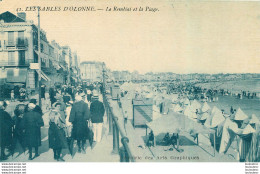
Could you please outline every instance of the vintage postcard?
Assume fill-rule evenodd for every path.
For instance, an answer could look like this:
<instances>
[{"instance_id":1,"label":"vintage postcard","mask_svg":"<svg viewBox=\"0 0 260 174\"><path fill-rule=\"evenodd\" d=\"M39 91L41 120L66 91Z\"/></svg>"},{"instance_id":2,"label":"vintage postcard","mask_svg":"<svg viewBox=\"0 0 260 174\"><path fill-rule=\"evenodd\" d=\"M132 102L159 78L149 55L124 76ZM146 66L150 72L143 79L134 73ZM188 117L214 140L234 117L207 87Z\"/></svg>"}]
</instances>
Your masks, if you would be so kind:
<instances>
[{"instance_id":1,"label":"vintage postcard","mask_svg":"<svg viewBox=\"0 0 260 174\"><path fill-rule=\"evenodd\" d=\"M260 3L256 1L213 1L149 0L31 0L0 0L0 130L1 162L157 162L256 162L260 161L260 11Z\"/></svg>"}]
</instances>

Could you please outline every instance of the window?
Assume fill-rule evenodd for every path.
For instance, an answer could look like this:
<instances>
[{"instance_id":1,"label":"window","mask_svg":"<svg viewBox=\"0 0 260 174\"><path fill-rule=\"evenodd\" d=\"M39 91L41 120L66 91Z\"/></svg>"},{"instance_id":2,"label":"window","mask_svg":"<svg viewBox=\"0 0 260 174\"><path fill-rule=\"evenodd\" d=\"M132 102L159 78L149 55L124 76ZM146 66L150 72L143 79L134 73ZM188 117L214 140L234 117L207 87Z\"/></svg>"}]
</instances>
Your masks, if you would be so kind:
<instances>
[{"instance_id":1,"label":"window","mask_svg":"<svg viewBox=\"0 0 260 174\"><path fill-rule=\"evenodd\" d=\"M15 52L14 51L10 51L9 53L8 51L8 65L15 65L15 58L14 54Z\"/></svg>"},{"instance_id":2,"label":"window","mask_svg":"<svg viewBox=\"0 0 260 174\"><path fill-rule=\"evenodd\" d=\"M41 43L40 45L42 46L40 47L41 49L42 54L44 50L44 45Z\"/></svg>"},{"instance_id":3,"label":"window","mask_svg":"<svg viewBox=\"0 0 260 174\"><path fill-rule=\"evenodd\" d=\"M25 65L25 51L19 51L19 65Z\"/></svg>"},{"instance_id":4,"label":"window","mask_svg":"<svg viewBox=\"0 0 260 174\"><path fill-rule=\"evenodd\" d=\"M14 32L13 31L9 31L8 34L8 45L10 46L14 46Z\"/></svg>"},{"instance_id":5,"label":"window","mask_svg":"<svg viewBox=\"0 0 260 174\"><path fill-rule=\"evenodd\" d=\"M24 31L18 31L18 45L21 45L19 46L24 45Z\"/></svg>"}]
</instances>

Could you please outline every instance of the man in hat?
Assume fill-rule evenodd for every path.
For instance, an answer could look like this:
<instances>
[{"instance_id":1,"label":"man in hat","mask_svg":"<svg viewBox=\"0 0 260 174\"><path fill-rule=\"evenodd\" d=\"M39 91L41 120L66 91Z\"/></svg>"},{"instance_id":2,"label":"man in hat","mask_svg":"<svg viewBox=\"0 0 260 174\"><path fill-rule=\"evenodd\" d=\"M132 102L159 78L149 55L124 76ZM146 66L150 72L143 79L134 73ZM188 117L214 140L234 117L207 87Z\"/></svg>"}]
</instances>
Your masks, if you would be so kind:
<instances>
[{"instance_id":1,"label":"man in hat","mask_svg":"<svg viewBox=\"0 0 260 174\"><path fill-rule=\"evenodd\" d=\"M0 137L1 155L1 160L6 160L7 158L5 154L5 148L11 145L12 141L12 131L13 121L10 115L5 111L6 107L6 105L4 101L0 101Z\"/></svg>"},{"instance_id":2,"label":"man in hat","mask_svg":"<svg viewBox=\"0 0 260 174\"><path fill-rule=\"evenodd\" d=\"M29 160L32 160L32 149L34 146L35 150L35 158L39 156L38 149L38 148L41 144L41 130L40 128L45 125L44 124L42 117L38 112L34 111L34 110L36 106L34 103L29 103L28 106L28 112L26 113L25 114L23 118L23 127L25 131L25 144L29 149Z\"/></svg>"},{"instance_id":3,"label":"man in hat","mask_svg":"<svg viewBox=\"0 0 260 174\"><path fill-rule=\"evenodd\" d=\"M93 93L92 102L90 106L91 118L91 120L93 124L93 130L94 136L93 141L96 142L100 142L101 140L102 135L103 119L105 111L103 103L99 101L99 97L97 92L95 92Z\"/></svg>"},{"instance_id":4,"label":"man in hat","mask_svg":"<svg viewBox=\"0 0 260 174\"><path fill-rule=\"evenodd\" d=\"M84 102L81 95L77 95L75 98L76 101L75 102L73 105L70 113L69 122L71 122L73 126L72 131L72 138L76 140L77 140L78 150L78 151L80 154L82 149L85 153L85 148L86 140L88 137L88 131L89 133L88 125L88 121L90 117L90 112L88 108L88 104Z\"/></svg>"},{"instance_id":5,"label":"man in hat","mask_svg":"<svg viewBox=\"0 0 260 174\"><path fill-rule=\"evenodd\" d=\"M26 106L25 111L26 112L28 112L28 106L31 102L32 103L35 105L34 111L38 113L42 116L43 116L43 113L41 108L38 104L37 106L37 99L32 98L34 99L30 99L29 104Z\"/></svg>"}]
</instances>

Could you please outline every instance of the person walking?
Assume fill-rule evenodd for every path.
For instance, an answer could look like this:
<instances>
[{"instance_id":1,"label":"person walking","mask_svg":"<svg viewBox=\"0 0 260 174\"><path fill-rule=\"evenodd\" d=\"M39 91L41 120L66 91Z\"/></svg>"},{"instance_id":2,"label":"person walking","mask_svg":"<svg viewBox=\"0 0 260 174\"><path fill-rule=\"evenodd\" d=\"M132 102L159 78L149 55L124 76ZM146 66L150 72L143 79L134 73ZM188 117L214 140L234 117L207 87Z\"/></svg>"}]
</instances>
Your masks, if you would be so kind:
<instances>
[{"instance_id":1,"label":"person walking","mask_svg":"<svg viewBox=\"0 0 260 174\"><path fill-rule=\"evenodd\" d=\"M25 113L26 105L24 104L18 104L15 109L14 112L14 126L15 124L14 131L13 143L13 147L12 151L13 149L13 153L16 147L17 142L18 140L20 144L24 152L25 150L24 134L22 124L23 117Z\"/></svg>"},{"instance_id":2,"label":"person walking","mask_svg":"<svg viewBox=\"0 0 260 174\"><path fill-rule=\"evenodd\" d=\"M60 111L61 103L57 102L52 105L54 105L54 109L50 112L49 117L49 128L48 132L49 140L49 148L53 149L54 155L54 159L58 161L66 161L61 157L61 153L62 149L67 147L65 134L65 130L66 126L65 121L61 116Z\"/></svg>"},{"instance_id":3,"label":"person walking","mask_svg":"<svg viewBox=\"0 0 260 174\"><path fill-rule=\"evenodd\" d=\"M23 128L25 132L25 144L29 149L29 160L33 160L32 155L32 149L34 146L35 150L35 154L34 158L38 157L39 155L38 148L41 144L41 130L40 128L45 125L44 124L42 117L38 112L34 111L34 110L36 106L34 103L29 103L28 106L28 111L29 112L25 113L23 120Z\"/></svg>"},{"instance_id":4,"label":"person walking","mask_svg":"<svg viewBox=\"0 0 260 174\"><path fill-rule=\"evenodd\" d=\"M88 121L90 118L90 112L88 108L88 104L83 101L82 96L78 95L75 98L75 102L73 106L72 107L70 114L69 122L71 122L73 126L72 131L72 138L77 141L78 149L78 151L80 154L82 149L85 154L85 148L86 140L88 137L89 128L88 127Z\"/></svg>"},{"instance_id":5,"label":"person walking","mask_svg":"<svg viewBox=\"0 0 260 174\"><path fill-rule=\"evenodd\" d=\"M99 142L101 141L102 135L103 119L105 111L103 103L99 101L99 98L98 93L93 93L92 102L90 106L91 117L91 121L93 125L93 130L94 136L93 141L98 143Z\"/></svg>"},{"instance_id":6,"label":"person walking","mask_svg":"<svg viewBox=\"0 0 260 174\"><path fill-rule=\"evenodd\" d=\"M37 99L30 99L29 104L26 106L25 111L26 112L28 112L28 106L31 102L32 103L35 105L35 108L32 110L38 113L42 116L43 116L43 113L41 108L38 104L37 106Z\"/></svg>"},{"instance_id":7,"label":"person walking","mask_svg":"<svg viewBox=\"0 0 260 174\"><path fill-rule=\"evenodd\" d=\"M73 147L72 132L72 123L70 122L69 121L71 111L73 103L73 101L70 101L66 103L66 121L65 119L66 123L66 132L65 130L67 141L68 147L71 154L72 154Z\"/></svg>"},{"instance_id":8,"label":"person walking","mask_svg":"<svg viewBox=\"0 0 260 174\"><path fill-rule=\"evenodd\" d=\"M49 96L51 104L52 107L53 103L57 102L56 101L56 97L55 99L56 93L56 91L54 87L50 87L49 92Z\"/></svg>"},{"instance_id":9,"label":"person walking","mask_svg":"<svg viewBox=\"0 0 260 174\"><path fill-rule=\"evenodd\" d=\"M7 156L5 154L5 148L11 146L12 140L12 131L13 121L9 113L5 111L6 107L6 105L4 101L0 101L0 139L1 155L0 159L3 160L7 160Z\"/></svg>"}]
</instances>

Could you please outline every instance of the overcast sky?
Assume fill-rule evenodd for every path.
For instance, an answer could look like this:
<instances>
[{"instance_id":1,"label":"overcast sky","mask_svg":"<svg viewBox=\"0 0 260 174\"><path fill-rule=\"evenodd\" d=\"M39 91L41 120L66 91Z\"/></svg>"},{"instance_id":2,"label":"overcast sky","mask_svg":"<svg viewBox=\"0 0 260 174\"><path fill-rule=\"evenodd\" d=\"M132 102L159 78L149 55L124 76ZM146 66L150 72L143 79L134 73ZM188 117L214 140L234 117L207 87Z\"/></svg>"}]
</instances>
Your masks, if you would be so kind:
<instances>
[{"instance_id":1,"label":"overcast sky","mask_svg":"<svg viewBox=\"0 0 260 174\"><path fill-rule=\"evenodd\" d=\"M63 8L67 6L90 6L94 5L96 9L116 6L121 7L157 7L160 12L108 12L104 11L86 12L41 12L41 26L47 33L48 41L54 39L62 45L68 45L79 54L81 61L104 61L111 70L127 70L132 71L136 70L142 73L151 71L162 72L170 71L177 73L260 73L260 2L252 2L183 2L160 0L145 1L143 0L132 0L128 1L124 0L58 0L54 1L46 0L3 0L0 3L0 13L7 11L16 13L16 8L24 8L29 5L52 6L59 6ZM32 20L37 24L37 12L27 12L27 19Z\"/></svg>"}]
</instances>

